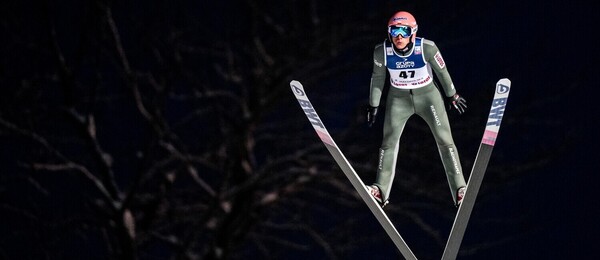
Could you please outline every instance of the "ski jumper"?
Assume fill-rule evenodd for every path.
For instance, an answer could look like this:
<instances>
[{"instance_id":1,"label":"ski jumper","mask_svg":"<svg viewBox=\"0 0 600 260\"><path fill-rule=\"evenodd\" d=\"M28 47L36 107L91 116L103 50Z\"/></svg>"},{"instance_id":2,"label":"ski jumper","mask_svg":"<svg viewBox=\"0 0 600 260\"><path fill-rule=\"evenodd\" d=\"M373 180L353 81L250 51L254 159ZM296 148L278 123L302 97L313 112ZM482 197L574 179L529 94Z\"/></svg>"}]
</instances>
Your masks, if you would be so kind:
<instances>
[{"instance_id":1,"label":"ski jumper","mask_svg":"<svg viewBox=\"0 0 600 260\"><path fill-rule=\"evenodd\" d=\"M433 41L417 37L411 50L404 57L396 52L391 42L387 40L375 47L373 56L374 62L370 88L370 106L379 107L387 72L390 76L390 86L387 95L382 144L379 153L379 162L375 184L381 190L383 202L389 198L391 187L394 179L398 153L399 140L408 119L415 114L423 118L428 125L435 139L455 204L457 189L466 185L462 170L458 152L454 143L442 93L446 97L450 97L456 93L445 63L437 47ZM441 84L442 88L438 89L434 82L432 69Z\"/></svg>"}]
</instances>

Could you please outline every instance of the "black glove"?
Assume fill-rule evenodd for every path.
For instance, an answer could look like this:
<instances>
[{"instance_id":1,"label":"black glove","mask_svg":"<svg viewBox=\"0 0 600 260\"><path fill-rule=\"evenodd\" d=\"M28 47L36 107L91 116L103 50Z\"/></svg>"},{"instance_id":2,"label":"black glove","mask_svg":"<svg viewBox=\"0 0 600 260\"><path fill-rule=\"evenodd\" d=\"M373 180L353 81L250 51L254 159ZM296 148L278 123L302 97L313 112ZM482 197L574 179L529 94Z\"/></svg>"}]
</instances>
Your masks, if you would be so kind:
<instances>
[{"instance_id":1,"label":"black glove","mask_svg":"<svg viewBox=\"0 0 600 260\"><path fill-rule=\"evenodd\" d=\"M367 122L369 127L370 127L374 124L376 117L378 109L378 107L367 106Z\"/></svg>"},{"instance_id":2,"label":"black glove","mask_svg":"<svg viewBox=\"0 0 600 260\"><path fill-rule=\"evenodd\" d=\"M450 111L453 107L454 108L458 111L459 114L463 114L466 110L467 106L466 104L466 100L461 96L458 94L456 94L451 97L449 97L447 98L449 105Z\"/></svg>"}]
</instances>

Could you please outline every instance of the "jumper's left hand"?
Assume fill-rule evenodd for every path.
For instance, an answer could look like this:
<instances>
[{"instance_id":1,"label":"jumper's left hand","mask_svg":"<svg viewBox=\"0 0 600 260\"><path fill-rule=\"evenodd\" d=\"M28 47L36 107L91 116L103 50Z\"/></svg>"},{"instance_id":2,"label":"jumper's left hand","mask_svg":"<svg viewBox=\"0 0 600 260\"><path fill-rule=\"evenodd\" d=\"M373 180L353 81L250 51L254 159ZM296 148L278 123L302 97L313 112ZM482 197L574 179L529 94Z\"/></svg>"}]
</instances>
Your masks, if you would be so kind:
<instances>
[{"instance_id":1,"label":"jumper's left hand","mask_svg":"<svg viewBox=\"0 0 600 260\"><path fill-rule=\"evenodd\" d=\"M451 110L453 107L457 110L459 114L463 114L466 110L467 106L466 104L466 100L461 96L458 94L456 94L451 97L448 98L448 102Z\"/></svg>"}]
</instances>

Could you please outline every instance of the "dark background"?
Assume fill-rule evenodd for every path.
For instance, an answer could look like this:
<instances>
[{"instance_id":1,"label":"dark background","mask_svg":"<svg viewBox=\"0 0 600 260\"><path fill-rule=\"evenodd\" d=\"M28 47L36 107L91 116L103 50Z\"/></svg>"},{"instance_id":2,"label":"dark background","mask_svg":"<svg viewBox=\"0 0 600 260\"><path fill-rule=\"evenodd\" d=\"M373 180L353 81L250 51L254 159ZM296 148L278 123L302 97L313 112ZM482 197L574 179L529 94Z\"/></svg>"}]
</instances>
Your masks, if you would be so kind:
<instances>
[{"instance_id":1,"label":"dark background","mask_svg":"<svg viewBox=\"0 0 600 260\"><path fill-rule=\"evenodd\" d=\"M289 80L300 80L331 134L366 183L374 181L383 114L373 128L366 127L364 110L367 103L373 47L385 39L387 18L400 9L412 12L419 24L418 36L433 40L441 50L459 93L468 99L468 112L460 116L451 111L450 118L465 173L472 167L497 80L507 76L513 84L502 127L458 259L597 259L598 224L596 131L598 83L592 77L598 62L594 8L576 2L480 1L269 1L235 0L210 3L203 1L93 1L2 1L0 8L0 259L324 259L401 258L399 253L317 138L289 90ZM408 122L401 140L396 179L386 213L419 259L440 259L455 213L435 144L425 122L415 117Z\"/></svg>"}]
</instances>

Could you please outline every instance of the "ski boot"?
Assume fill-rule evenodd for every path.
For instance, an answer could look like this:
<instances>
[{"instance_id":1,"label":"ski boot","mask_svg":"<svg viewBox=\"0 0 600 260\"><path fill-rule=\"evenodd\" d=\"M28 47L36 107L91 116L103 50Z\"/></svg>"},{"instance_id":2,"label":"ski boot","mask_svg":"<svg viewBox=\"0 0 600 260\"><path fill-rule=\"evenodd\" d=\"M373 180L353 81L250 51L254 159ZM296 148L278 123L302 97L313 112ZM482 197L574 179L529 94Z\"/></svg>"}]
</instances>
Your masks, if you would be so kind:
<instances>
[{"instance_id":1,"label":"ski boot","mask_svg":"<svg viewBox=\"0 0 600 260\"><path fill-rule=\"evenodd\" d=\"M377 201L382 208L386 206L389 202L389 200L386 200L384 203L382 200L380 189L375 185L371 185L369 186L365 186L368 191L373 198Z\"/></svg>"},{"instance_id":2,"label":"ski boot","mask_svg":"<svg viewBox=\"0 0 600 260\"><path fill-rule=\"evenodd\" d=\"M467 187L460 187L457 191L457 198L456 207L458 208L461 204L465 194L466 188Z\"/></svg>"}]
</instances>

